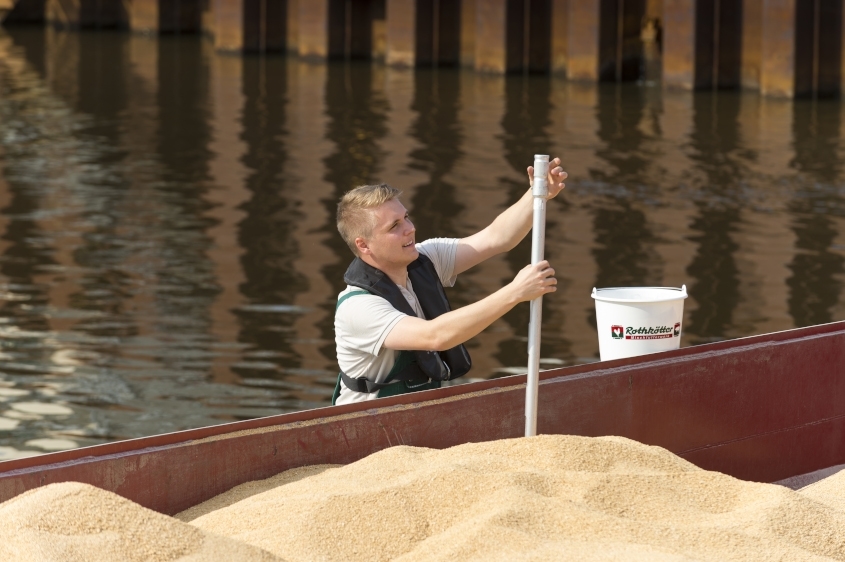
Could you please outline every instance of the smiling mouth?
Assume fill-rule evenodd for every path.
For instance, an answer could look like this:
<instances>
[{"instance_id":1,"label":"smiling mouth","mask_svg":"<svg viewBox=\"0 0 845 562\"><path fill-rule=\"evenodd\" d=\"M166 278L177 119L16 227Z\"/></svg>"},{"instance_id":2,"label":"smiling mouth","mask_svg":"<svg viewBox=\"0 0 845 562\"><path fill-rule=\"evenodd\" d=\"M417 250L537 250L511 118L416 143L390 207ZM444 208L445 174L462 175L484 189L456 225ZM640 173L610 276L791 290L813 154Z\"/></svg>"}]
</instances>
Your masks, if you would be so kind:
<instances>
[{"instance_id":1,"label":"smiling mouth","mask_svg":"<svg viewBox=\"0 0 845 562\"><path fill-rule=\"evenodd\" d=\"M412 241L402 246L405 248L410 247L414 245L414 242Z\"/></svg>"}]
</instances>

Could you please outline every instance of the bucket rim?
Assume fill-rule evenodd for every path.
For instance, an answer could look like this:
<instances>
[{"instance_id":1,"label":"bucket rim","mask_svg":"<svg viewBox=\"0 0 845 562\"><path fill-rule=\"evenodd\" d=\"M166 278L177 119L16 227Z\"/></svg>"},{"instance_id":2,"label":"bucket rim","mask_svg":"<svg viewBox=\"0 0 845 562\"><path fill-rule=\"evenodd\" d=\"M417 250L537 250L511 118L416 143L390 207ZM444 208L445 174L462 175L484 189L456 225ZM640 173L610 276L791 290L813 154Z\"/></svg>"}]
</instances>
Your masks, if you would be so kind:
<instances>
[{"instance_id":1,"label":"bucket rim","mask_svg":"<svg viewBox=\"0 0 845 562\"><path fill-rule=\"evenodd\" d=\"M681 288L673 287L660 287L656 286L644 287L617 287L593 288L591 296L595 300L603 302L620 303L649 303L666 302L685 299L688 297L685 283ZM678 294L655 299L629 298L623 298L603 296L597 293L602 291L623 290L632 290L630 289L638 290L655 289L678 292Z\"/></svg>"}]
</instances>

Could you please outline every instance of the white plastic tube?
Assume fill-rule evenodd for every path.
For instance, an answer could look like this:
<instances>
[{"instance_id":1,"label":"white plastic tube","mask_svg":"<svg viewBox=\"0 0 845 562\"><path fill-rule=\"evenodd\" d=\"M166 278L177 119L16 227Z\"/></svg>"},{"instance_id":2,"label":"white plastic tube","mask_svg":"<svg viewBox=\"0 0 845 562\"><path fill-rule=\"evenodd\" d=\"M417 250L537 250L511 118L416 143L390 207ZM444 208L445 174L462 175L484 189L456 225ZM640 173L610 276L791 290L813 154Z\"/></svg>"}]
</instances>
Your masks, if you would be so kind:
<instances>
[{"instance_id":1,"label":"white plastic tube","mask_svg":"<svg viewBox=\"0 0 845 562\"><path fill-rule=\"evenodd\" d=\"M528 341L528 370L526 391L525 422L525 437L537 435L537 416L541 327L542 315L542 296L530 301L530 317ZM547 178L549 167L549 155L534 155L533 199L533 215L531 263L536 264L544 259L545 232L546 220L546 199L548 195L548 187Z\"/></svg>"}]
</instances>

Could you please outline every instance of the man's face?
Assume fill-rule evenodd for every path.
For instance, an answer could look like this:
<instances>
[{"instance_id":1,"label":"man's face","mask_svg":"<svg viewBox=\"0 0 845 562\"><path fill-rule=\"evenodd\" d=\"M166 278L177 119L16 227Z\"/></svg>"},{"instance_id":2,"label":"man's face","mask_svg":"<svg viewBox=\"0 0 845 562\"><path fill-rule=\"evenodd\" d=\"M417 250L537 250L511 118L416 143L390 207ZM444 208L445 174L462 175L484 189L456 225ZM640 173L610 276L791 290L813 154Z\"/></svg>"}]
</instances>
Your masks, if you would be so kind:
<instances>
[{"instance_id":1,"label":"man's face","mask_svg":"<svg viewBox=\"0 0 845 562\"><path fill-rule=\"evenodd\" d=\"M407 210L396 198L371 211L375 220L373 231L367 240L360 238L356 239L356 243L361 254L368 257L371 264L383 270L398 267L405 267L414 261L419 255L415 247L415 227L408 217Z\"/></svg>"}]
</instances>

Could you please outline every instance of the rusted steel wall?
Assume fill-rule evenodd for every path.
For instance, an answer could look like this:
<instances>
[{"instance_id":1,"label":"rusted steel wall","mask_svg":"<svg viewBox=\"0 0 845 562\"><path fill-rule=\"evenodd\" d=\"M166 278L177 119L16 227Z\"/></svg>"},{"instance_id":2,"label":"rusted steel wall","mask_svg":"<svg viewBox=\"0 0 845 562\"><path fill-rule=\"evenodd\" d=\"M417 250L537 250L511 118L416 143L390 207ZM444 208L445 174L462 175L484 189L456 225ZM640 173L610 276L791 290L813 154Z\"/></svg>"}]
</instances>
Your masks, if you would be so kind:
<instances>
[{"instance_id":1,"label":"rusted steel wall","mask_svg":"<svg viewBox=\"0 0 845 562\"><path fill-rule=\"evenodd\" d=\"M593 82L598 80L599 62L599 42L600 0L571 0L569 4L569 13L567 35L568 44L567 53L567 77L572 80Z\"/></svg>"},{"instance_id":2,"label":"rusted steel wall","mask_svg":"<svg viewBox=\"0 0 845 562\"><path fill-rule=\"evenodd\" d=\"M14 0L12 9L7 12L2 22L11 24L20 23L26 24L41 23L45 22L45 14L46 0Z\"/></svg>"},{"instance_id":3,"label":"rusted steel wall","mask_svg":"<svg viewBox=\"0 0 845 562\"><path fill-rule=\"evenodd\" d=\"M763 0L742 0L742 40L741 85L743 88L760 90L760 76L762 60L762 10Z\"/></svg>"},{"instance_id":4,"label":"rusted steel wall","mask_svg":"<svg viewBox=\"0 0 845 562\"><path fill-rule=\"evenodd\" d=\"M416 0L387 0L387 41L386 62L392 66L407 67L413 67L416 62Z\"/></svg>"},{"instance_id":5,"label":"rusted steel wall","mask_svg":"<svg viewBox=\"0 0 845 562\"><path fill-rule=\"evenodd\" d=\"M666 448L704 468L751 480L772 482L845 462L845 321L832 324L695 347L649 356L553 370L541 373L538 432L592 436L619 435ZM72 480L86 482L112 491L160 512L173 514L240 484L299 466L323 463L349 463L387 447L397 444L441 448L464 443L522 436L524 425L524 375L384 399L371 403L326 408L86 448L0 463L0 502L43 484Z\"/></svg>"},{"instance_id":6,"label":"rusted steel wall","mask_svg":"<svg viewBox=\"0 0 845 562\"><path fill-rule=\"evenodd\" d=\"M476 10L474 69L482 72L503 73L507 71L506 52L507 48L506 41L506 3L502 0L475 0Z\"/></svg>"},{"instance_id":7,"label":"rusted steel wall","mask_svg":"<svg viewBox=\"0 0 845 562\"><path fill-rule=\"evenodd\" d=\"M298 55L308 60L314 60L325 59L328 55L328 16L329 0L297 0L297 21Z\"/></svg>"},{"instance_id":8,"label":"rusted steel wall","mask_svg":"<svg viewBox=\"0 0 845 562\"><path fill-rule=\"evenodd\" d=\"M288 15L288 2L284 0L218 0L214 3L212 32L216 50L227 52L281 52L287 49Z\"/></svg>"},{"instance_id":9,"label":"rusted steel wall","mask_svg":"<svg viewBox=\"0 0 845 562\"><path fill-rule=\"evenodd\" d=\"M843 10L842 0L826 0L822 2L814 2L800 1L796 2L795 26L794 96L829 96L839 93L841 74Z\"/></svg>"},{"instance_id":10,"label":"rusted steel wall","mask_svg":"<svg viewBox=\"0 0 845 562\"><path fill-rule=\"evenodd\" d=\"M158 0L132 0L129 12L129 24L131 31L139 33L158 33L159 27L159 17Z\"/></svg>"},{"instance_id":11,"label":"rusted steel wall","mask_svg":"<svg viewBox=\"0 0 845 562\"><path fill-rule=\"evenodd\" d=\"M672 88L692 89L694 85L695 35L695 4L688 0L665 0L663 13L664 41L662 61L664 86Z\"/></svg>"},{"instance_id":12,"label":"rusted steel wall","mask_svg":"<svg viewBox=\"0 0 845 562\"><path fill-rule=\"evenodd\" d=\"M144 33L205 33L214 37L216 49L223 51L265 52L286 50L315 60L366 58L398 66L461 65L489 73L554 73L579 81L661 80L665 86L688 89L747 88L775 97L839 95L845 82L844 0L514 0L182 0L17 0L3 22L44 22L70 28L125 27Z\"/></svg>"},{"instance_id":13,"label":"rusted steel wall","mask_svg":"<svg viewBox=\"0 0 845 562\"><path fill-rule=\"evenodd\" d=\"M45 0L44 5L44 21L56 27L68 29L97 28L121 28L128 26L128 15L123 2L112 0L107 1L93 0Z\"/></svg>"},{"instance_id":14,"label":"rusted steel wall","mask_svg":"<svg viewBox=\"0 0 845 562\"><path fill-rule=\"evenodd\" d=\"M760 75L760 90L762 94L778 97L794 97L795 67L795 30L794 19L796 4L796 0L764 0L762 10L761 66Z\"/></svg>"},{"instance_id":15,"label":"rusted steel wall","mask_svg":"<svg viewBox=\"0 0 845 562\"><path fill-rule=\"evenodd\" d=\"M551 25L550 33L551 37L550 70L554 73L562 76L566 76L568 57L568 32L569 28L568 23L569 0L553 0L550 13Z\"/></svg>"},{"instance_id":16,"label":"rusted steel wall","mask_svg":"<svg viewBox=\"0 0 845 562\"><path fill-rule=\"evenodd\" d=\"M245 24L244 18L245 0L219 0L215 3L214 18L214 44L217 51L236 52L244 49L245 34L244 30Z\"/></svg>"},{"instance_id":17,"label":"rusted steel wall","mask_svg":"<svg viewBox=\"0 0 845 562\"><path fill-rule=\"evenodd\" d=\"M460 43L461 52L460 65L470 67L474 66L475 60L475 44L476 22L476 0L461 0L461 20Z\"/></svg>"}]
</instances>

